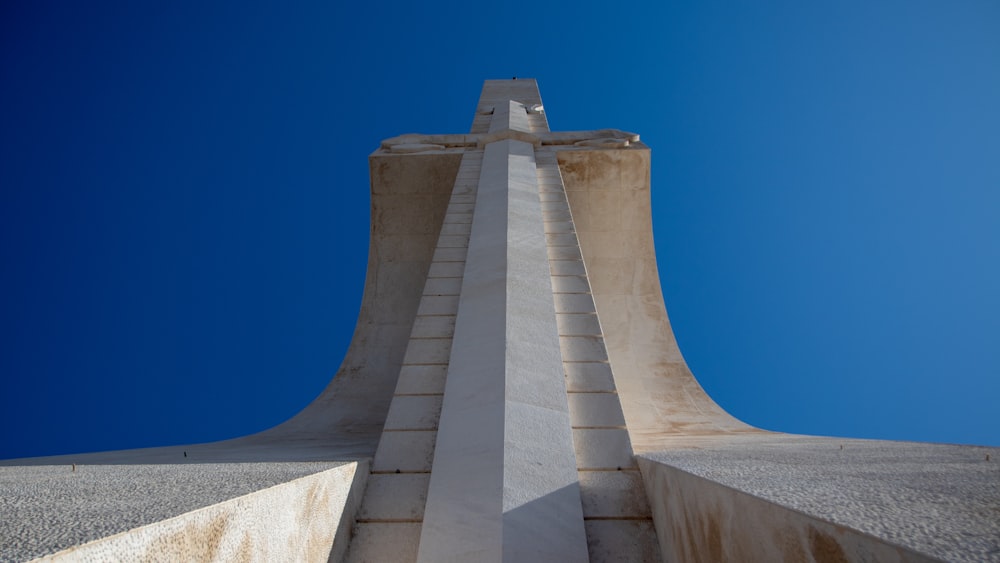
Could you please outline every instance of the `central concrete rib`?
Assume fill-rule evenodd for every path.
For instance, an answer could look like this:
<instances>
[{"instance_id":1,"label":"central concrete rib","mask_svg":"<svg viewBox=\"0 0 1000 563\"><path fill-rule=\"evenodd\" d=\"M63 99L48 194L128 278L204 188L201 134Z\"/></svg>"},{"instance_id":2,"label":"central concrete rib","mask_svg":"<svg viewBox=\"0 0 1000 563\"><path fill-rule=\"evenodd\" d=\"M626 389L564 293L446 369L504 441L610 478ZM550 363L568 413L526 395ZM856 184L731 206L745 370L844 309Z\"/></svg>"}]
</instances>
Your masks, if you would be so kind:
<instances>
[{"instance_id":1,"label":"central concrete rib","mask_svg":"<svg viewBox=\"0 0 1000 563\"><path fill-rule=\"evenodd\" d=\"M588 561L588 553L556 318L537 181L534 147L530 142L507 137L485 145L468 252L417 560L424 562L471 561ZM506 100L495 108L489 129L491 133L511 132L518 139L530 128L523 104Z\"/></svg>"}]
</instances>

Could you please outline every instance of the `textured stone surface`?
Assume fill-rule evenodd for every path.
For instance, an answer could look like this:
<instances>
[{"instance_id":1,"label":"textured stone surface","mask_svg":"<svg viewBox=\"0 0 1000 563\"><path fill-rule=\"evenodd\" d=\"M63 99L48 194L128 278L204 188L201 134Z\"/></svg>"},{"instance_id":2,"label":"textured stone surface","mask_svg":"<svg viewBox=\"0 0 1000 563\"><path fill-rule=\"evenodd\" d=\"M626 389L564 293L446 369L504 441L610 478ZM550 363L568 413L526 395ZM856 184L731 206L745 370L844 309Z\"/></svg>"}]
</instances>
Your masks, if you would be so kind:
<instances>
[{"instance_id":1,"label":"textured stone surface","mask_svg":"<svg viewBox=\"0 0 1000 563\"><path fill-rule=\"evenodd\" d=\"M848 560L859 560L865 552L878 553L877 560L895 560L896 546L902 547L903 558L918 558L917 553L950 561L1000 561L1000 448L839 439L786 435L700 440L697 446L643 454L640 460L660 529L662 546L680 560L695 552L720 553L732 561L754 553L756 560L775 560L825 549L843 553ZM706 537L696 530L705 526L715 531Z\"/></svg>"},{"instance_id":2,"label":"textured stone surface","mask_svg":"<svg viewBox=\"0 0 1000 563\"><path fill-rule=\"evenodd\" d=\"M97 560L136 560L152 556L162 560L248 559L282 561L304 560L326 561L355 477L356 463L249 463L173 465L79 466L0 467L0 560L27 560L105 538L59 556ZM367 464L362 464L359 478L367 477Z\"/></svg>"}]
</instances>

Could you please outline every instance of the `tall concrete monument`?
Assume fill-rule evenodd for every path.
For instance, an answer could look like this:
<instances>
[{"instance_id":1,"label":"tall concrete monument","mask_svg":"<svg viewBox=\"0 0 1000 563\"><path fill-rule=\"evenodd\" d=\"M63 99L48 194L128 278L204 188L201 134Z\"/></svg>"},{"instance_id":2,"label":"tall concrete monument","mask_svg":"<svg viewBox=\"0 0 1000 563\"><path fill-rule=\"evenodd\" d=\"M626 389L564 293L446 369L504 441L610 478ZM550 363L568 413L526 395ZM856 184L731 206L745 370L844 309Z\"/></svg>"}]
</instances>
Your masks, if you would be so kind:
<instances>
[{"instance_id":1,"label":"tall concrete monument","mask_svg":"<svg viewBox=\"0 0 1000 563\"><path fill-rule=\"evenodd\" d=\"M325 391L296 417L266 432L218 443L6 461L0 469L0 559L103 560L214 560L394 562L579 561L1000 561L1000 449L797 436L754 429L729 415L706 395L684 363L667 321L653 248L650 209L650 152L637 135L617 130L550 132L535 80L487 80L469 134L405 135L386 140L370 157L372 208L370 254L362 309L347 357Z\"/></svg>"}]
</instances>

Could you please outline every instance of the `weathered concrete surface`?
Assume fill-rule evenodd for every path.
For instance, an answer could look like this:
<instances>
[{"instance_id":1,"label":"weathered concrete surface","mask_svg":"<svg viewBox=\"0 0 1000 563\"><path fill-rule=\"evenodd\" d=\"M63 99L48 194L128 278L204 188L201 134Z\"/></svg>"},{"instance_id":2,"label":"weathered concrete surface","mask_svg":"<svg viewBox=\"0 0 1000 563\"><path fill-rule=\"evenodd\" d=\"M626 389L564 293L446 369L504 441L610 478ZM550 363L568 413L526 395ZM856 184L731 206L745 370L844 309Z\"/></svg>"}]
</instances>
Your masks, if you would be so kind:
<instances>
[{"instance_id":1,"label":"weathered concrete surface","mask_svg":"<svg viewBox=\"0 0 1000 563\"><path fill-rule=\"evenodd\" d=\"M447 382L417 561L515 561L534 560L585 561L588 556L565 385L561 373L561 359L533 147L526 142L506 138L486 145L484 154ZM503 131L497 120L507 120L503 127L528 129L527 114L520 104L508 103L505 111L494 114L491 132Z\"/></svg>"},{"instance_id":2,"label":"weathered concrete surface","mask_svg":"<svg viewBox=\"0 0 1000 563\"><path fill-rule=\"evenodd\" d=\"M653 243L650 198L650 150L637 140L627 147L604 150L583 150L576 147L559 147L557 155L598 316L603 330L609 358L633 448L638 452L660 449L676 436L761 432L730 416L708 396L686 366L671 329L662 295Z\"/></svg>"},{"instance_id":3,"label":"weathered concrete surface","mask_svg":"<svg viewBox=\"0 0 1000 563\"><path fill-rule=\"evenodd\" d=\"M326 561L333 549L335 555L344 549L354 509L367 475L367 463L268 463L161 465L6 467L0 469L0 561L21 561L49 555L55 560L195 560ZM335 547L334 534L340 535Z\"/></svg>"},{"instance_id":4,"label":"weathered concrete surface","mask_svg":"<svg viewBox=\"0 0 1000 563\"><path fill-rule=\"evenodd\" d=\"M697 445L641 454L638 459L649 491L662 548L669 561L808 561L807 553L817 561L917 561L938 559L949 561L1000 561L1000 448L842 439L777 434L699 439Z\"/></svg>"}]
</instances>

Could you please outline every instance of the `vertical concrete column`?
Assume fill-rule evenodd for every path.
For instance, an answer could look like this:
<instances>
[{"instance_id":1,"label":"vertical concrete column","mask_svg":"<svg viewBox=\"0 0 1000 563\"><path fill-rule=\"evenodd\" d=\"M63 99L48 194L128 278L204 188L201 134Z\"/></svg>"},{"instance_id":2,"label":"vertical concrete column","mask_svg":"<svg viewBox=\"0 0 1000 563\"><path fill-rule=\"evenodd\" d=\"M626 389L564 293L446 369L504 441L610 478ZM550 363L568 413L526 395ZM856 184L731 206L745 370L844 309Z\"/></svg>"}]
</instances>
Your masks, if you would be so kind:
<instances>
[{"instance_id":1,"label":"vertical concrete column","mask_svg":"<svg viewBox=\"0 0 1000 563\"><path fill-rule=\"evenodd\" d=\"M504 138L485 147L462 288L417 560L424 562L471 561L587 561L588 555L559 340L532 144ZM513 103L493 116L506 122L506 131L524 107Z\"/></svg>"}]
</instances>

